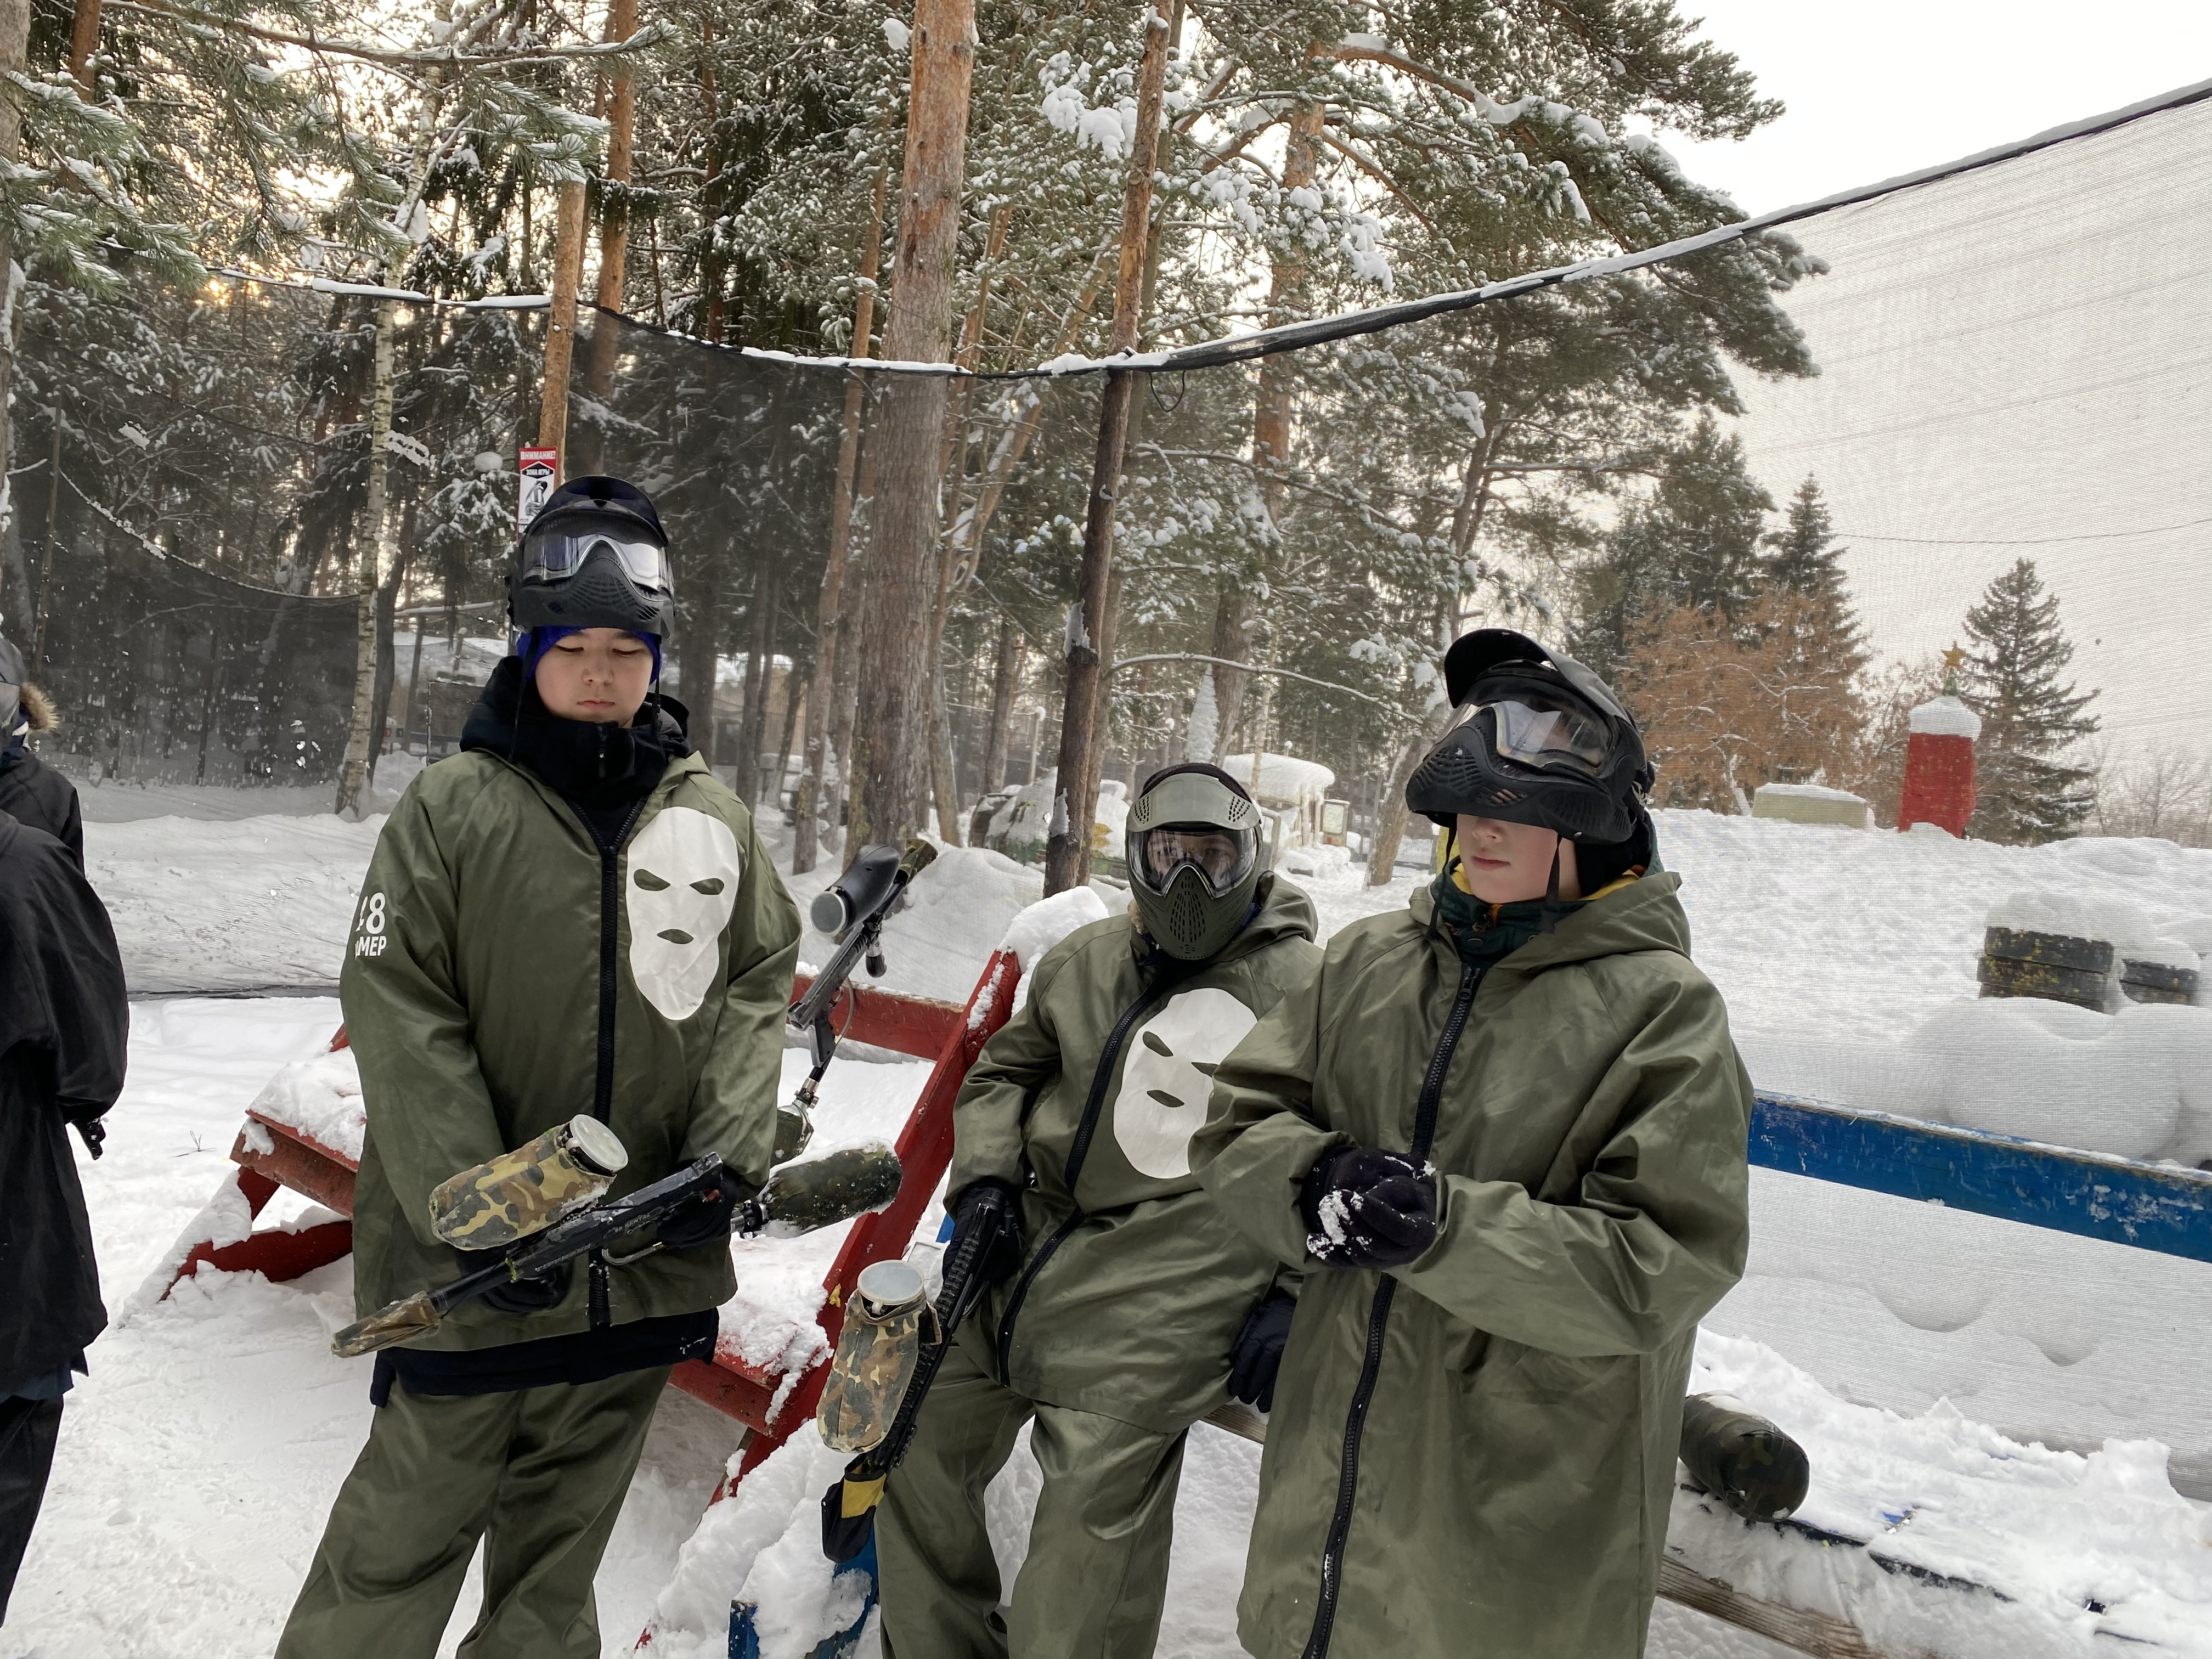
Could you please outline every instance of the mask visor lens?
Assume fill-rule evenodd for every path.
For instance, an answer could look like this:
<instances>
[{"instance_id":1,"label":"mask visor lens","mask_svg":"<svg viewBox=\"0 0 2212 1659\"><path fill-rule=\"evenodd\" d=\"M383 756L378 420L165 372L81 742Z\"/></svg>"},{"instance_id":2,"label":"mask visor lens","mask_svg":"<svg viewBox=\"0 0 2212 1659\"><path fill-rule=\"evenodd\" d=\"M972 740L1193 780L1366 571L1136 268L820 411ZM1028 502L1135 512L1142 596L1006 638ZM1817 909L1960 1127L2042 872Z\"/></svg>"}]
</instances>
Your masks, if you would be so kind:
<instances>
[{"instance_id":1,"label":"mask visor lens","mask_svg":"<svg viewBox=\"0 0 2212 1659\"><path fill-rule=\"evenodd\" d=\"M603 550L618 560L632 582L641 589L665 592L671 590L665 550L647 538L625 536L597 528L570 532L556 528L532 538L524 547L521 574L524 582L562 581L576 574L592 555Z\"/></svg>"},{"instance_id":2,"label":"mask visor lens","mask_svg":"<svg viewBox=\"0 0 2212 1659\"><path fill-rule=\"evenodd\" d=\"M1500 758L1537 769L1562 772L1595 780L1601 776L1613 752L1612 737L1606 725L1576 708L1560 706L1538 706L1527 702L1500 701L1485 706L1492 715L1495 750Z\"/></svg>"},{"instance_id":3,"label":"mask visor lens","mask_svg":"<svg viewBox=\"0 0 2212 1659\"><path fill-rule=\"evenodd\" d=\"M14 734L18 726L22 723L21 713L21 691L19 686L0 681L0 745L3 745Z\"/></svg>"},{"instance_id":4,"label":"mask visor lens","mask_svg":"<svg viewBox=\"0 0 2212 1659\"><path fill-rule=\"evenodd\" d=\"M1216 897L1232 890L1248 876L1256 858L1257 839L1255 832L1234 830L1207 825L1186 826L1169 825L1146 831L1139 841L1138 867L1131 872L1152 891L1164 895L1178 872L1186 866L1196 869Z\"/></svg>"}]
</instances>

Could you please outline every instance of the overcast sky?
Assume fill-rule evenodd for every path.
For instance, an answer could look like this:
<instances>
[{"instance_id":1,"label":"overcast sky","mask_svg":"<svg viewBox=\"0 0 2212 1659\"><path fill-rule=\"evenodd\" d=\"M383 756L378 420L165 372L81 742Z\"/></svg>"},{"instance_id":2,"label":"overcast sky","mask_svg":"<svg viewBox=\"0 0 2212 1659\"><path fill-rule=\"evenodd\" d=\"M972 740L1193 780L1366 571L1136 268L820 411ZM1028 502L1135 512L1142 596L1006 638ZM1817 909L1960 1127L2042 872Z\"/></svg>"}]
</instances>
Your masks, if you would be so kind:
<instances>
[{"instance_id":1,"label":"overcast sky","mask_svg":"<svg viewBox=\"0 0 2212 1659\"><path fill-rule=\"evenodd\" d=\"M1669 133L1662 139L1694 178L1729 191L1747 212L1760 212L1911 171L2212 76L2212 0L1855 0L1844 6L1807 0L1677 0L1684 15L1705 17L1705 33L1754 72L1761 92L1784 100L1789 112L1745 142L1698 143Z\"/></svg>"}]
</instances>

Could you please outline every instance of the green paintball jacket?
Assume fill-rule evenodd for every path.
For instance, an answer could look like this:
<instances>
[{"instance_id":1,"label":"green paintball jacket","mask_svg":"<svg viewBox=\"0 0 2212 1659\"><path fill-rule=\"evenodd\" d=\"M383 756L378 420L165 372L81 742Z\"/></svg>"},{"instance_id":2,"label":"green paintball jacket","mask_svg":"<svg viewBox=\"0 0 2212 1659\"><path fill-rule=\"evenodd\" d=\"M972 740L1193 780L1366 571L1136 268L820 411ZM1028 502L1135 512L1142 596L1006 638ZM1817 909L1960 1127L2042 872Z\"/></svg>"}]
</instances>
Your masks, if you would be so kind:
<instances>
[{"instance_id":1,"label":"green paintball jacket","mask_svg":"<svg viewBox=\"0 0 2212 1659\"><path fill-rule=\"evenodd\" d=\"M1307 1262L1299 1183L1318 1155L1334 1144L1425 1151L1440 1174L1438 1241L1411 1266L1386 1273L1310 1267L1302 1292L1271 1414L1238 1627L1256 1659L1464 1655L1558 1659L1635 1659L1642 1653L1667 1525L1685 1388L1697 1322L1741 1275L1747 1243L1746 1146L1751 1094L1717 993L1692 964L1675 875L1654 874L1609 890L1490 965L1463 963L1425 890L1406 911L1357 921L1331 939L1321 972L1279 1005L1218 1068L1209 1121L1193 1148L1206 1185L1236 1224L1285 1263Z\"/></svg>"},{"instance_id":2,"label":"green paintball jacket","mask_svg":"<svg viewBox=\"0 0 2212 1659\"><path fill-rule=\"evenodd\" d=\"M1217 957L1198 965L1164 957L1127 915L1085 926L1045 953L1036 965L1026 1003L984 1046L955 1103L955 1152L946 1192L954 1197L976 1180L992 1177L1021 1188L1025 1256L1020 1273L988 1291L958 1334L979 1364L1026 1398L1111 1417L1160 1432L1176 1433L1225 1401L1231 1347L1253 1306L1279 1281L1295 1283L1267 1251L1231 1227L1201 1189L1190 1162L1189 1140L1206 1119L1214 1066L1319 963L1314 908L1305 893L1270 878L1255 917Z\"/></svg>"},{"instance_id":3,"label":"green paintball jacket","mask_svg":"<svg viewBox=\"0 0 2212 1659\"><path fill-rule=\"evenodd\" d=\"M528 770L491 752L472 750L424 769L388 818L364 881L341 981L343 1012L362 1080L368 1124L354 1216L356 1299L362 1312L459 1276L456 1256L429 1230L428 1194L445 1179L598 1105L629 1155L612 1193L628 1194L711 1150L750 1188L764 1182L769 1168L785 1012L800 936L795 907L763 849L746 808L691 754L670 762L616 852L605 854L573 807ZM720 1306L735 1290L729 1250L719 1243L605 1268L605 1303L594 1309L591 1273L578 1263L558 1308L523 1316L465 1304L416 1347L474 1350Z\"/></svg>"}]
</instances>

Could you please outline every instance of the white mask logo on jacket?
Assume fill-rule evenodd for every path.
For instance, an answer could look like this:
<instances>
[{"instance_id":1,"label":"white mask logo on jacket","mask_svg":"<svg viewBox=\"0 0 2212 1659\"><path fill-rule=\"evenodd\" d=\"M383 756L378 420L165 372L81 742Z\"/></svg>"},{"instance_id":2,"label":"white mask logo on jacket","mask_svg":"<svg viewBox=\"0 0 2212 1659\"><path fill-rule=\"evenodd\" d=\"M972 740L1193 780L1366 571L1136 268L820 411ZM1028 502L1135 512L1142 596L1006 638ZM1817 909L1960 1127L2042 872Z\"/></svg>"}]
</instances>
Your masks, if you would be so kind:
<instances>
[{"instance_id":1,"label":"white mask logo on jacket","mask_svg":"<svg viewBox=\"0 0 2212 1659\"><path fill-rule=\"evenodd\" d=\"M1112 1109L1115 1139L1132 1165L1142 1174L1161 1179L1176 1179L1190 1174L1189 1142L1206 1121L1213 1071L1257 1022L1255 1014L1228 991L1209 987L1178 994L1129 1038L1121 1088Z\"/></svg>"},{"instance_id":2,"label":"white mask logo on jacket","mask_svg":"<svg viewBox=\"0 0 2212 1659\"><path fill-rule=\"evenodd\" d=\"M627 907L631 932L629 963L635 982L649 1004L671 1021L686 1019L702 1006L714 981L720 959L719 941L733 910L742 867L734 834L722 820L690 807L665 808L637 835L628 848Z\"/></svg>"}]
</instances>

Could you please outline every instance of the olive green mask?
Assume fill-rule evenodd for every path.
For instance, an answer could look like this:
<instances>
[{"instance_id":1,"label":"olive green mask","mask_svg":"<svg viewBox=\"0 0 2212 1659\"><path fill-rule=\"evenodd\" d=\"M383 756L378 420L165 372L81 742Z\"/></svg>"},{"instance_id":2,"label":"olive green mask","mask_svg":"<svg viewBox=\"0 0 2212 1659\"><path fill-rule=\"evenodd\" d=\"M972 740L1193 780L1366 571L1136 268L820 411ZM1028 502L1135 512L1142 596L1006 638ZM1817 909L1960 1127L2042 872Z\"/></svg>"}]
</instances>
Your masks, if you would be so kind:
<instances>
[{"instance_id":1,"label":"olive green mask","mask_svg":"<svg viewBox=\"0 0 2212 1659\"><path fill-rule=\"evenodd\" d=\"M1252 803L1218 779L1201 773L1179 773L1162 779L1133 805L1127 822L1125 846L1135 904L1146 930L1162 948L1178 958L1194 961L1210 958L1227 945L1244 927L1267 864L1261 813Z\"/></svg>"}]
</instances>

